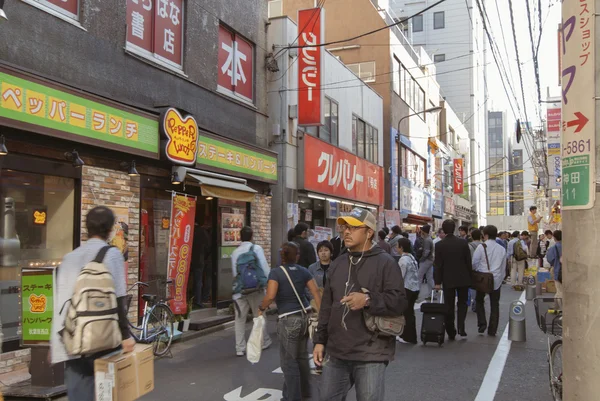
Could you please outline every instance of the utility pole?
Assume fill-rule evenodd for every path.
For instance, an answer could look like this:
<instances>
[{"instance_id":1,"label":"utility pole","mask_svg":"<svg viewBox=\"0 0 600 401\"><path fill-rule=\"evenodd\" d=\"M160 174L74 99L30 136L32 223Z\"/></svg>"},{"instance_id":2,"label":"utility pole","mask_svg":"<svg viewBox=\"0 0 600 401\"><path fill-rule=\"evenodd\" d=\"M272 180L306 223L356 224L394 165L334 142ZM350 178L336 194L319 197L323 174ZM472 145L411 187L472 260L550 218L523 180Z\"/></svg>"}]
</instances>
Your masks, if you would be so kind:
<instances>
[{"instance_id":1,"label":"utility pole","mask_svg":"<svg viewBox=\"0 0 600 401\"><path fill-rule=\"evenodd\" d=\"M568 401L579 401L596 400L600 391L600 363L600 349L597 344L600 337L600 249L598 238L600 215L600 202L596 196L598 177L596 169L597 155L596 143L600 131L595 117L598 110L598 82L595 78L599 71L596 31L599 21L596 12L596 0L563 0L562 5L562 30L561 34L562 58L562 131L561 135L562 165L563 255L563 351L563 400Z\"/></svg>"}]
</instances>

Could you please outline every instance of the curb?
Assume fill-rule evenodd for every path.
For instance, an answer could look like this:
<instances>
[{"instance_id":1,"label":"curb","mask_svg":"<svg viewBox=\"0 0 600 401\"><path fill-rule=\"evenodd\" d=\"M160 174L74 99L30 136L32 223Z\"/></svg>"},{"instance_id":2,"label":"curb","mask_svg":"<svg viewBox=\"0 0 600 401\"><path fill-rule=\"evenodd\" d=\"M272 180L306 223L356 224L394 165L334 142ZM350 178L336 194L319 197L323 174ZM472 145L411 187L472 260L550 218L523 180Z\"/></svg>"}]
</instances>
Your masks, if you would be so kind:
<instances>
[{"instance_id":1,"label":"curb","mask_svg":"<svg viewBox=\"0 0 600 401\"><path fill-rule=\"evenodd\" d=\"M189 331L184 333L177 341L173 341L174 344L179 343L183 343L217 332L233 327L235 323L234 321L224 323L220 324L198 331Z\"/></svg>"}]
</instances>

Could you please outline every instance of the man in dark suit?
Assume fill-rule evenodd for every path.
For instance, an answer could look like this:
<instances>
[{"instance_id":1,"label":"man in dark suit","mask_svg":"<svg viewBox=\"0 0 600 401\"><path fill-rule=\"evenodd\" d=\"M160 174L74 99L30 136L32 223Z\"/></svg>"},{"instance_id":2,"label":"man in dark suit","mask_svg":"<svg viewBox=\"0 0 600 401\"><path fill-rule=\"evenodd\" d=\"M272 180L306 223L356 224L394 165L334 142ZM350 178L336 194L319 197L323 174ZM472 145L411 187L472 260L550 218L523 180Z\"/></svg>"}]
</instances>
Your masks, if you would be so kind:
<instances>
[{"instance_id":1,"label":"man in dark suit","mask_svg":"<svg viewBox=\"0 0 600 401\"><path fill-rule=\"evenodd\" d=\"M454 340L458 330L458 334L463 338L467 336L465 329L465 323L467 312L467 305L468 291L471 284L472 261L470 252L468 242L454 235L455 227L455 222L452 220L445 220L442 225L442 229L447 236L435 245L434 274L435 287L438 291L443 286L445 304L448 310L446 318L446 330L450 340ZM455 328L455 315L456 295L458 295L458 320Z\"/></svg>"}]
</instances>

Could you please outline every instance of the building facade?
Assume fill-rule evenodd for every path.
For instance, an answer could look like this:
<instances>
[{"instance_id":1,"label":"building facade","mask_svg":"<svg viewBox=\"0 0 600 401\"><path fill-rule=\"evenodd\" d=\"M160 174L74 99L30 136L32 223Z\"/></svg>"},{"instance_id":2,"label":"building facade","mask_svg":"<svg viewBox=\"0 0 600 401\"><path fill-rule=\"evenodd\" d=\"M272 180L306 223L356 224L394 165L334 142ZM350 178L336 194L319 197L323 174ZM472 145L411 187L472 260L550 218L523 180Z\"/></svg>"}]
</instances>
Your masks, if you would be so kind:
<instances>
[{"instance_id":1,"label":"building facade","mask_svg":"<svg viewBox=\"0 0 600 401\"><path fill-rule=\"evenodd\" d=\"M517 141L517 135L511 135L509 143L509 205L510 215L526 215L529 211L528 205L534 204L535 194L535 189L534 185L537 185L530 150L527 146L527 142L523 139ZM531 127L529 123L521 123L521 129L522 135L531 135Z\"/></svg>"},{"instance_id":2,"label":"building facade","mask_svg":"<svg viewBox=\"0 0 600 401\"><path fill-rule=\"evenodd\" d=\"M487 216L500 216L509 214L508 199L508 182L510 178L508 166L509 162L508 153L508 134L506 118L506 113L497 111L489 111L488 114L487 146L489 158L488 158L486 175L487 187Z\"/></svg>"}]
</instances>

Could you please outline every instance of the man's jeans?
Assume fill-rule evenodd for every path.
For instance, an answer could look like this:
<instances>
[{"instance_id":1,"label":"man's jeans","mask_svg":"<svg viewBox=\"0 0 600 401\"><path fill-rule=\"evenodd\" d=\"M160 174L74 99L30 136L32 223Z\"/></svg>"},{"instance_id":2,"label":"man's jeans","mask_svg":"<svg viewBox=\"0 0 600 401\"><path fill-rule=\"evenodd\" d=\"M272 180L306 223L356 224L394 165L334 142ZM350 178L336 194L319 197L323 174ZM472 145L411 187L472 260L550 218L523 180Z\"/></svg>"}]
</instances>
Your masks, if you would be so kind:
<instances>
[{"instance_id":1,"label":"man's jeans","mask_svg":"<svg viewBox=\"0 0 600 401\"><path fill-rule=\"evenodd\" d=\"M68 399L70 401L95 401L94 372L94 360L92 359L79 358L77 359L67 361L65 365L65 382Z\"/></svg>"},{"instance_id":2,"label":"man's jeans","mask_svg":"<svg viewBox=\"0 0 600 401\"><path fill-rule=\"evenodd\" d=\"M308 326L307 318L301 313L289 315L279 319L277 325L277 332L280 345L280 359L282 370L284 375L283 396L282 401L301 401L305 398L310 398L310 371L307 347L308 334L307 330Z\"/></svg>"},{"instance_id":3,"label":"man's jeans","mask_svg":"<svg viewBox=\"0 0 600 401\"><path fill-rule=\"evenodd\" d=\"M372 362L350 361L341 360L327 355L324 363L319 401L345 401L348 393L352 386L356 385L356 397L357 401L384 401L384 396L385 372L388 362Z\"/></svg>"},{"instance_id":4,"label":"man's jeans","mask_svg":"<svg viewBox=\"0 0 600 401\"><path fill-rule=\"evenodd\" d=\"M235 328L236 348L236 352L246 352L246 330L247 316L250 310L252 313L253 317L258 317L258 309L265 295L264 291L259 291L244 296L234 301L235 303L234 307L235 311ZM271 345L272 342L267 331L267 325L265 325L263 340L263 347L267 347Z\"/></svg>"}]
</instances>

